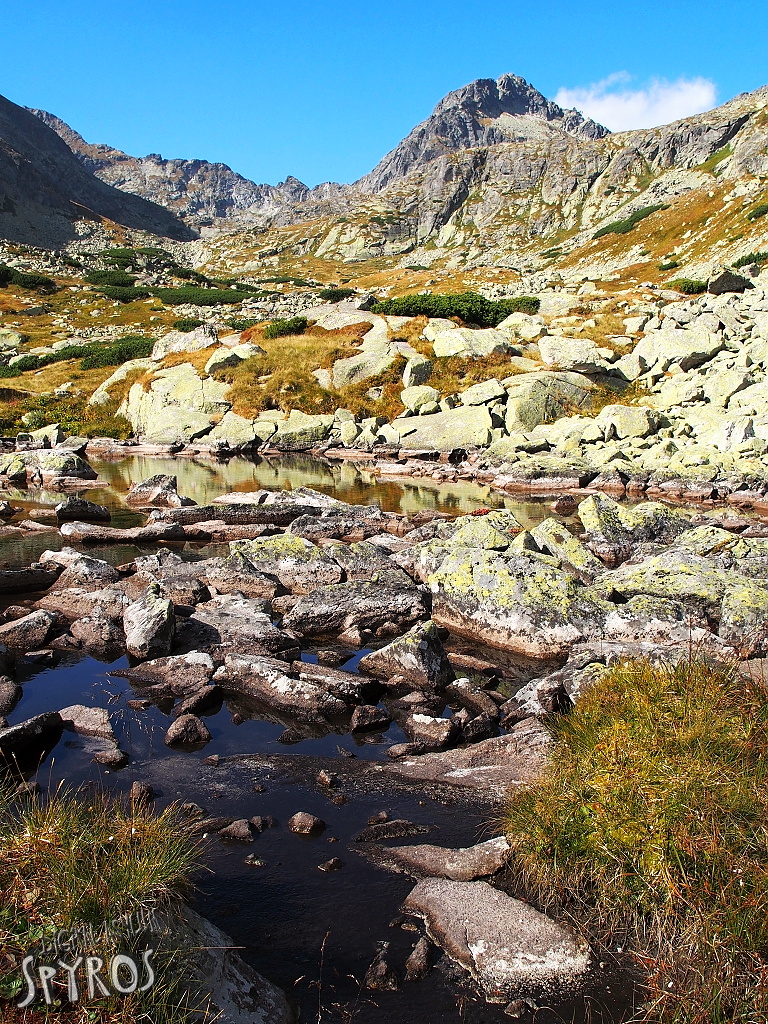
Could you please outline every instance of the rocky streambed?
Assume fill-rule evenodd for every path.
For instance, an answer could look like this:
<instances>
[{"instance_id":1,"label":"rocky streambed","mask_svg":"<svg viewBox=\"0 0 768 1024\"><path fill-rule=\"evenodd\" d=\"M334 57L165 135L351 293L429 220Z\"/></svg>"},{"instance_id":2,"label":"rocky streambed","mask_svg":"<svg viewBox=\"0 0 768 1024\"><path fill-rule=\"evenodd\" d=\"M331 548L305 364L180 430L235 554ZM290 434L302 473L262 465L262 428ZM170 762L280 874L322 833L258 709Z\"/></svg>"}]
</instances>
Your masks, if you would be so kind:
<instances>
[{"instance_id":1,"label":"rocky streambed","mask_svg":"<svg viewBox=\"0 0 768 1024\"><path fill-rule=\"evenodd\" d=\"M649 501L630 508L601 493L584 494L533 515L480 506L458 515L435 509L400 511L342 500L310 486L181 495L174 480L157 475L130 488L123 522L109 523L110 510L80 495L63 499L34 562L9 564L0 574L3 597L0 753L29 772L52 751L35 776L44 786L98 777L114 788L185 804L191 826L208 836L212 879L201 881L200 908L246 947L246 958L307 1008L362 1020L501 1019L539 1004L581 1020L603 1008L606 1020L619 1020L632 1001L627 966L590 951L581 937L530 908L504 869L505 842L489 825L508 792L538 777L551 742L542 718L567 711L612 661L635 655L675 658L695 647L709 656L751 662L763 656L768 608L768 528L719 508L692 512Z\"/></svg>"}]
</instances>

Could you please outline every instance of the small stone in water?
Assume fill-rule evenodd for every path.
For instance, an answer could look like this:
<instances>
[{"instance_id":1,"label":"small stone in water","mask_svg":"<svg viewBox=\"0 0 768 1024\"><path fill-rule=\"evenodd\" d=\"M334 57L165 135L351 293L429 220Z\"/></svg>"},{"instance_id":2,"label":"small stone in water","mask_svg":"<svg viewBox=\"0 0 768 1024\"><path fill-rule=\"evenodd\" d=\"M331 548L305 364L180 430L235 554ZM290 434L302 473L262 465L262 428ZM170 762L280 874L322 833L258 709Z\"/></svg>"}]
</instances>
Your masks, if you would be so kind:
<instances>
[{"instance_id":1,"label":"small stone in water","mask_svg":"<svg viewBox=\"0 0 768 1024\"><path fill-rule=\"evenodd\" d=\"M202 759L201 763L205 765L211 765L215 766L219 764L220 758L219 754L212 754Z\"/></svg>"},{"instance_id":2,"label":"small stone in water","mask_svg":"<svg viewBox=\"0 0 768 1024\"><path fill-rule=\"evenodd\" d=\"M367 825L370 826L389 821L389 815L387 811L382 810L374 815L370 816L367 821Z\"/></svg>"},{"instance_id":3,"label":"small stone in water","mask_svg":"<svg viewBox=\"0 0 768 1024\"><path fill-rule=\"evenodd\" d=\"M155 796L154 789L148 783L135 779L131 786L130 793L130 798L132 805L136 807L145 806L152 802Z\"/></svg>"},{"instance_id":4,"label":"small stone in water","mask_svg":"<svg viewBox=\"0 0 768 1024\"><path fill-rule=\"evenodd\" d=\"M312 814L307 812L297 812L288 820L288 826L291 831L298 834L316 834L322 831L326 828L326 824L323 820Z\"/></svg>"},{"instance_id":5,"label":"small stone in water","mask_svg":"<svg viewBox=\"0 0 768 1024\"><path fill-rule=\"evenodd\" d=\"M204 808L203 808L198 804L194 802L183 803L181 808L183 813L189 817L199 817L205 814Z\"/></svg>"},{"instance_id":6,"label":"small stone in water","mask_svg":"<svg viewBox=\"0 0 768 1024\"><path fill-rule=\"evenodd\" d=\"M251 854L244 858L244 863L249 866L254 867L267 867L267 862L261 858L253 854Z\"/></svg>"},{"instance_id":7,"label":"small stone in water","mask_svg":"<svg viewBox=\"0 0 768 1024\"><path fill-rule=\"evenodd\" d=\"M337 786L339 782L338 776L334 773L329 771L326 769L322 769L316 776L317 784L330 788Z\"/></svg>"},{"instance_id":8,"label":"small stone in water","mask_svg":"<svg viewBox=\"0 0 768 1024\"><path fill-rule=\"evenodd\" d=\"M339 870L343 867L343 863L337 856L317 866L319 870L327 873L334 871Z\"/></svg>"}]
</instances>

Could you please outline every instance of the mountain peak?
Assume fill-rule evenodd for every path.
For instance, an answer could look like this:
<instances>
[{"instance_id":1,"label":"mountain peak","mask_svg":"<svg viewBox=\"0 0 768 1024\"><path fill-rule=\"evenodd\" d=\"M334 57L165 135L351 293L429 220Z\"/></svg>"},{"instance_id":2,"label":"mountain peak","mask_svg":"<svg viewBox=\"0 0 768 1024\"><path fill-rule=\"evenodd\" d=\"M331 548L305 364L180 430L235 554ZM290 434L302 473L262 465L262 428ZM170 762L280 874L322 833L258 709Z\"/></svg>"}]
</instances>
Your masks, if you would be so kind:
<instances>
[{"instance_id":1,"label":"mountain peak","mask_svg":"<svg viewBox=\"0 0 768 1024\"><path fill-rule=\"evenodd\" d=\"M599 139L609 134L609 130L584 116L576 110L566 110L546 98L521 77L506 73L498 79L479 79L449 93L438 103L430 117L419 125L366 176L356 184L363 190L377 192L405 176L418 167L450 152L524 139L546 123L553 129L581 139Z\"/></svg>"}]
</instances>

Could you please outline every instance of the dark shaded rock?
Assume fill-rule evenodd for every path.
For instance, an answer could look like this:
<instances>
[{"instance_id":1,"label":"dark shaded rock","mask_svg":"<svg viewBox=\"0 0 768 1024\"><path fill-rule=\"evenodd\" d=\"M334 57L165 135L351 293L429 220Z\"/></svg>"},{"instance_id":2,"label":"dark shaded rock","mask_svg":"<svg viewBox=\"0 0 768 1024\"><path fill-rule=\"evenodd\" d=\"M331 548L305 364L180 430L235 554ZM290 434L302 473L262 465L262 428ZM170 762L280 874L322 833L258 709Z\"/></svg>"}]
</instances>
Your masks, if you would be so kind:
<instances>
[{"instance_id":1,"label":"dark shaded rock","mask_svg":"<svg viewBox=\"0 0 768 1024\"><path fill-rule=\"evenodd\" d=\"M174 707L171 712L174 717L179 717L186 714L199 715L206 713L216 713L221 707L223 700L223 693L220 686L214 684L202 688L190 694Z\"/></svg>"},{"instance_id":2,"label":"dark shaded rock","mask_svg":"<svg viewBox=\"0 0 768 1024\"><path fill-rule=\"evenodd\" d=\"M6 761L25 762L46 748L50 749L60 736L63 729L63 723L58 711L44 713L12 726L0 730L0 757Z\"/></svg>"},{"instance_id":3,"label":"dark shaded rock","mask_svg":"<svg viewBox=\"0 0 768 1024\"><path fill-rule=\"evenodd\" d=\"M71 624L70 629L71 636L83 647L87 649L95 656L110 660L111 656L119 653L125 647L125 636L122 626L106 616L98 605L93 610L93 614L77 620Z\"/></svg>"},{"instance_id":4,"label":"dark shaded rock","mask_svg":"<svg viewBox=\"0 0 768 1024\"><path fill-rule=\"evenodd\" d=\"M314 636L342 632L354 627L376 631L385 627L393 632L426 617L428 613L424 595L416 588L396 588L378 584L357 581L321 587L302 598L283 620L284 627L294 630L304 636Z\"/></svg>"},{"instance_id":5,"label":"dark shaded rock","mask_svg":"<svg viewBox=\"0 0 768 1024\"><path fill-rule=\"evenodd\" d=\"M718 295L728 293L743 293L745 290L754 288L753 283L747 278L724 266L710 278L707 285L707 291L711 294Z\"/></svg>"},{"instance_id":6,"label":"dark shaded rock","mask_svg":"<svg viewBox=\"0 0 768 1024\"><path fill-rule=\"evenodd\" d=\"M486 715L482 714L473 718L461 726L461 742L469 744L479 742L498 735L499 731L497 720Z\"/></svg>"},{"instance_id":7,"label":"dark shaded rock","mask_svg":"<svg viewBox=\"0 0 768 1024\"><path fill-rule=\"evenodd\" d=\"M384 942L383 947L367 970L364 981L365 987L370 990L379 991L397 991L400 986L397 976L386 960L385 955L389 944Z\"/></svg>"},{"instance_id":8,"label":"dark shaded rock","mask_svg":"<svg viewBox=\"0 0 768 1024\"><path fill-rule=\"evenodd\" d=\"M411 982L421 980L426 976L431 968L434 948L431 942L425 937L421 937L415 945L405 964L405 982Z\"/></svg>"},{"instance_id":9,"label":"dark shaded rock","mask_svg":"<svg viewBox=\"0 0 768 1024\"><path fill-rule=\"evenodd\" d=\"M385 731L392 722L391 716L379 706L362 705L355 708L351 719L350 728L352 732L373 731Z\"/></svg>"},{"instance_id":10,"label":"dark shaded rock","mask_svg":"<svg viewBox=\"0 0 768 1024\"><path fill-rule=\"evenodd\" d=\"M465 708L474 716L485 715L494 720L499 718L499 705L479 686L473 683L467 678L461 678L446 689L446 696L452 704L457 704L461 707Z\"/></svg>"},{"instance_id":11,"label":"dark shaded rock","mask_svg":"<svg viewBox=\"0 0 768 1024\"><path fill-rule=\"evenodd\" d=\"M339 870L343 868L343 863L340 858L335 857L318 865L318 870L327 873Z\"/></svg>"},{"instance_id":12,"label":"dark shaded rock","mask_svg":"<svg viewBox=\"0 0 768 1024\"><path fill-rule=\"evenodd\" d=\"M132 806L137 807L144 807L149 805L155 798L155 791L151 785L141 780L134 780L130 789L129 796Z\"/></svg>"},{"instance_id":13,"label":"dark shaded rock","mask_svg":"<svg viewBox=\"0 0 768 1024\"><path fill-rule=\"evenodd\" d=\"M292 673L300 679L312 682L351 706L375 702L384 690L379 683L356 674L302 661L293 661L291 668Z\"/></svg>"},{"instance_id":14,"label":"dark shaded rock","mask_svg":"<svg viewBox=\"0 0 768 1024\"><path fill-rule=\"evenodd\" d=\"M189 714L185 714L176 719L169 728L164 739L165 745L170 746L195 747L201 746L210 741L212 737L205 724L196 716Z\"/></svg>"},{"instance_id":15,"label":"dark shaded rock","mask_svg":"<svg viewBox=\"0 0 768 1024\"><path fill-rule=\"evenodd\" d=\"M431 832L431 826L416 824L404 819L393 820L369 825L354 837L354 842L376 842L384 839L403 838Z\"/></svg>"},{"instance_id":16,"label":"dark shaded rock","mask_svg":"<svg viewBox=\"0 0 768 1024\"><path fill-rule=\"evenodd\" d=\"M308 812L297 812L288 820L288 827L290 831L299 834L317 834L325 830L326 824L322 819Z\"/></svg>"},{"instance_id":17,"label":"dark shaded rock","mask_svg":"<svg viewBox=\"0 0 768 1024\"><path fill-rule=\"evenodd\" d=\"M249 821L245 819L238 819L226 827L219 831L218 835L222 839L240 842L252 842L253 838Z\"/></svg>"},{"instance_id":18,"label":"dark shaded rock","mask_svg":"<svg viewBox=\"0 0 768 1024\"><path fill-rule=\"evenodd\" d=\"M61 571L58 566L45 565L37 567L33 566L28 568L13 570L4 569L0 570L0 594L14 594L25 592L46 590L54 584Z\"/></svg>"},{"instance_id":19,"label":"dark shaded rock","mask_svg":"<svg viewBox=\"0 0 768 1024\"><path fill-rule=\"evenodd\" d=\"M76 521L111 522L111 514L107 508L74 495L70 495L55 507L56 516L59 522Z\"/></svg>"},{"instance_id":20,"label":"dark shaded rock","mask_svg":"<svg viewBox=\"0 0 768 1024\"><path fill-rule=\"evenodd\" d=\"M7 676L0 676L0 715L7 716L14 708L22 696L22 688L17 683Z\"/></svg>"},{"instance_id":21,"label":"dark shaded rock","mask_svg":"<svg viewBox=\"0 0 768 1024\"><path fill-rule=\"evenodd\" d=\"M299 655L296 638L273 625L266 603L255 598L247 598L238 593L216 595L212 600L198 604L192 615L179 626L175 646L176 651L208 651L218 660L231 653L254 656L294 658Z\"/></svg>"}]
</instances>

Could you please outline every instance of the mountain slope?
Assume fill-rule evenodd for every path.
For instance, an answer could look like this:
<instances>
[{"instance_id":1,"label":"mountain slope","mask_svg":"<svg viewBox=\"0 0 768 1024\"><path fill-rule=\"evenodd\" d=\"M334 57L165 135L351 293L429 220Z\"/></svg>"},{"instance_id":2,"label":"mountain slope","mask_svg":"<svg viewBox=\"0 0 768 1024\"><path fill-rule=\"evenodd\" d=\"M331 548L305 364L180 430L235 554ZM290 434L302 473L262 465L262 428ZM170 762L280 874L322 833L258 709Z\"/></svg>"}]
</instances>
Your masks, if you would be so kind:
<instances>
[{"instance_id":1,"label":"mountain slope","mask_svg":"<svg viewBox=\"0 0 768 1024\"><path fill-rule=\"evenodd\" d=\"M182 240L193 237L192 233L173 213L142 198L113 188L88 172L58 135L24 108L0 96L0 236L18 242L58 247L75 237L75 221L84 218L105 218L126 227Z\"/></svg>"},{"instance_id":2,"label":"mountain slope","mask_svg":"<svg viewBox=\"0 0 768 1024\"><path fill-rule=\"evenodd\" d=\"M140 196L165 207L190 224L199 227L220 226L243 227L281 221L313 194L333 193L338 187L331 184L312 190L292 176L276 186L255 183L239 174L223 163L213 163L203 160L165 159L158 153L136 158L107 145L89 143L59 117L42 110L29 108L30 112L50 127L63 139L85 168L101 180L122 191Z\"/></svg>"}]
</instances>

